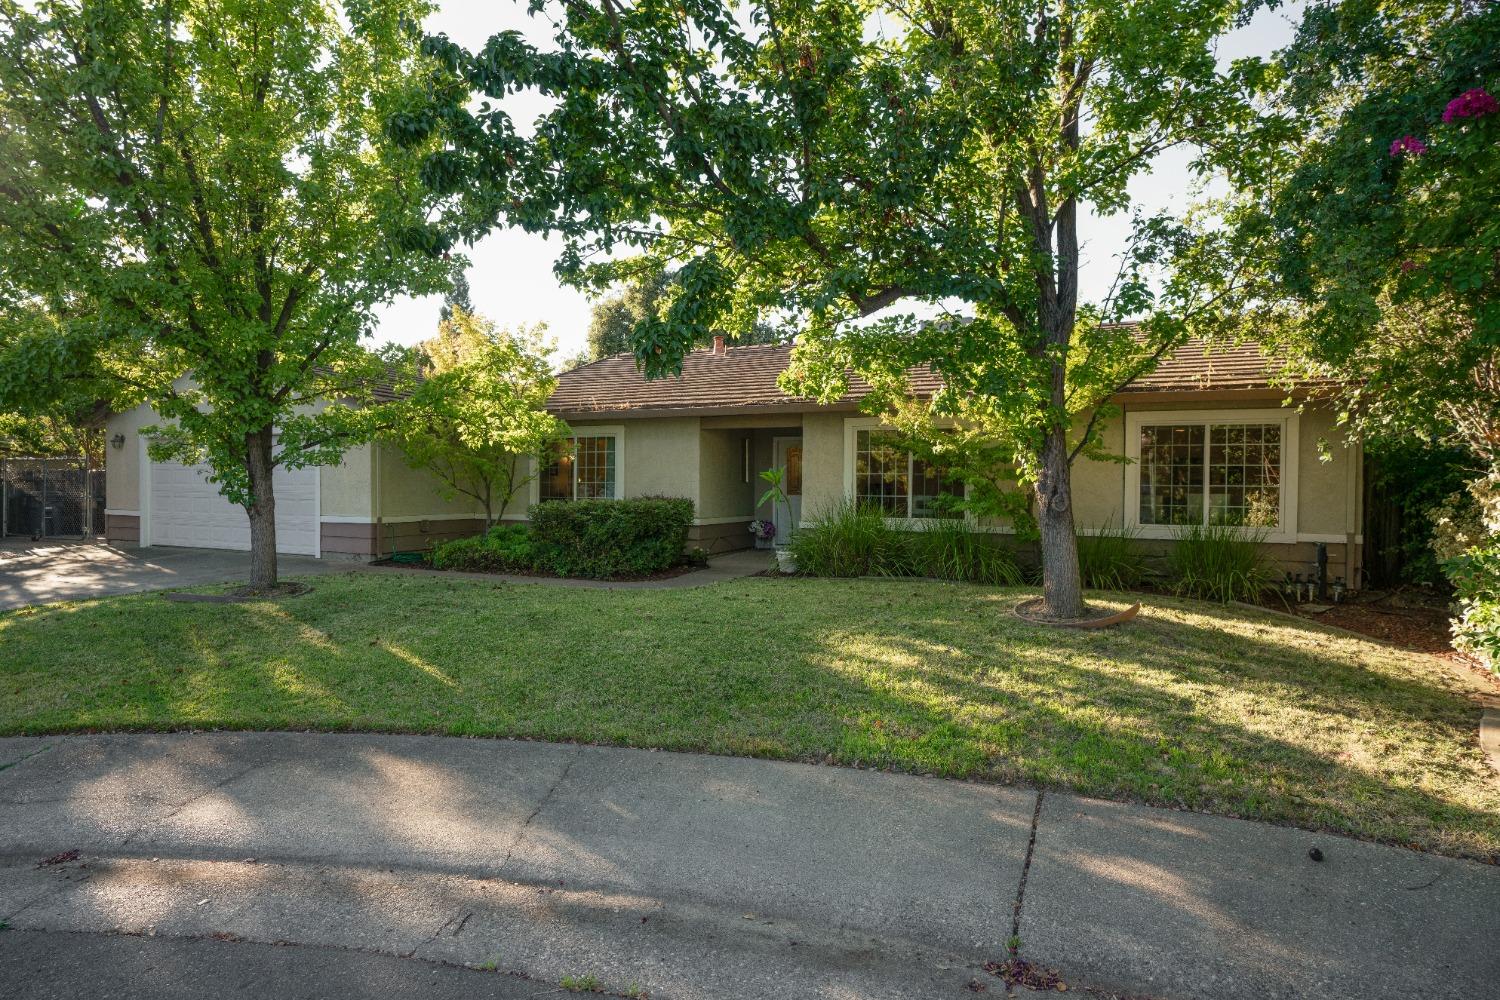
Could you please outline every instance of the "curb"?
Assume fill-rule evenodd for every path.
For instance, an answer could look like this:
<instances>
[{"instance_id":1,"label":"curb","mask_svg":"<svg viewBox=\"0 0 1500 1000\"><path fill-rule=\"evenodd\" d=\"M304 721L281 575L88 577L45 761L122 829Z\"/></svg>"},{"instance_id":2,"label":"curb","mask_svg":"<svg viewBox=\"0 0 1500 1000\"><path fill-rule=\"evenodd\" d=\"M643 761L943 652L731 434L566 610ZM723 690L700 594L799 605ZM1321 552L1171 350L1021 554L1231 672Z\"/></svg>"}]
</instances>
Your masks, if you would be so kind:
<instances>
[{"instance_id":1,"label":"curb","mask_svg":"<svg viewBox=\"0 0 1500 1000\"><path fill-rule=\"evenodd\" d=\"M1490 708L1485 708L1481 716L1479 728L1479 743L1489 762L1496 771L1500 773L1500 709Z\"/></svg>"}]
</instances>

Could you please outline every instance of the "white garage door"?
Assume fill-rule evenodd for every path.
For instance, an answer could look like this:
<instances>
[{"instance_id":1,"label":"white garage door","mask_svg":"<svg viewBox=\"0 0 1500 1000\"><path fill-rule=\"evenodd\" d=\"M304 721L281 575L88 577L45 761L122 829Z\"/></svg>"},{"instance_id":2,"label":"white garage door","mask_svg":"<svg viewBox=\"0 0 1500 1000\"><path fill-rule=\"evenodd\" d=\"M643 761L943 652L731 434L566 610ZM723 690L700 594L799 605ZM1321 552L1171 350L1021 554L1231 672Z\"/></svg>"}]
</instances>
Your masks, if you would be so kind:
<instances>
[{"instance_id":1,"label":"white garage door","mask_svg":"<svg viewBox=\"0 0 1500 1000\"><path fill-rule=\"evenodd\" d=\"M150 464L149 544L156 545L248 550L250 546L249 522L244 509L227 501L205 477L206 467L154 462ZM278 467L274 472L273 485L276 508L277 550L289 554L318 555L319 525L318 469L314 467L288 471Z\"/></svg>"}]
</instances>

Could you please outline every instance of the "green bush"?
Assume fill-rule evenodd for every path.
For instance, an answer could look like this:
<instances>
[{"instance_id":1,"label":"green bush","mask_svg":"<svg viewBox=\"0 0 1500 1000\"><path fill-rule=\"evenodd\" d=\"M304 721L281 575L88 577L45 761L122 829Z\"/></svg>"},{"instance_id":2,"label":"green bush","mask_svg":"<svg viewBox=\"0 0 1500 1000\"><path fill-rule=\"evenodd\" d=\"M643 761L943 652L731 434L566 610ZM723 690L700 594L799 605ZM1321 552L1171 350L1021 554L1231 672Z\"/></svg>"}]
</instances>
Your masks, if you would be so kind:
<instances>
[{"instance_id":1,"label":"green bush","mask_svg":"<svg viewBox=\"0 0 1500 1000\"><path fill-rule=\"evenodd\" d=\"M904 559L900 569L911 575L998 585L1018 585L1023 582L1021 572L1011 552L992 534L978 531L964 519L936 521L919 530L897 532Z\"/></svg>"},{"instance_id":2,"label":"green bush","mask_svg":"<svg viewBox=\"0 0 1500 1000\"><path fill-rule=\"evenodd\" d=\"M693 501L684 498L646 497L620 500L545 501L530 507L531 543L539 567L562 576L601 578L640 576L664 571L681 562L694 513Z\"/></svg>"},{"instance_id":3,"label":"green bush","mask_svg":"<svg viewBox=\"0 0 1500 1000\"><path fill-rule=\"evenodd\" d=\"M1454 648L1472 657L1491 670L1500 671L1500 544L1493 544L1475 547L1442 563L1442 568L1455 587L1457 617L1451 622Z\"/></svg>"},{"instance_id":4,"label":"green bush","mask_svg":"<svg viewBox=\"0 0 1500 1000\"><path fill-rule=\"evenodd\" d=\"M801 573L828 577L885 576L923 576L992 584L1013 585L1021 582L1021 574L1010 551L990 535L978 531L962 519L943 520L912 530L891 527L881 507L840 500L821 510L815 524L795 532L789 545Z\"/></svg>"},{"instance_id":5,"label":"green bush","mask_svg":"<svg viewBox=\"0 0 1500 1000\"><path fill-rule=\"evenodd\" d=\"M1145 564L1144 555L1136 541L1136 533L1132 530L1120 528L1101 528L1091 535L1080 535L1077 540L1081 579L1086 587L1097 589L1124 590L1136 587L1144 576Z\"/></svg>"},{"instance_id":6,"label":"green bush","mask_svg":"<svg viewBox=\"0 0 1500 1000\"><path fill-rule=\"evenodd\" d=\"M829 504L819 511L816 524L800 529L793 534L788 546L795 558L799 572L826 577L852 577L872 575L892 575L891 568L901 565L901 544L896 532L887 525L884 511L877 506L860 504L845 500Z\"/></svg>"},{"instance_id":7,"label":"green bush","mask_svg":"<svg viewBox=\"0 0 1500 1000\"><path fill-rule=\"evenodd\" d=\"M535 554L527 526L518 524L496 524L486 534L440 543L434 547L430 562L437 569L479 572L530 572L536 568Z\"/></svg>"},{"instance_id":8,"label":"green bush","mask_svg":"<svg viewBox=\"0 0 1500 1000\"><path fill-rule=\"evenodd\" d=\"M1228 603L1235 600L1255 602L1272 583L1274 574L1263 548L1265 531L1212 523L1206 526L1192 525L1180 529L1168 557L1173 580L1173 589L1177 594Z\"/></svg>"}]
</instances>

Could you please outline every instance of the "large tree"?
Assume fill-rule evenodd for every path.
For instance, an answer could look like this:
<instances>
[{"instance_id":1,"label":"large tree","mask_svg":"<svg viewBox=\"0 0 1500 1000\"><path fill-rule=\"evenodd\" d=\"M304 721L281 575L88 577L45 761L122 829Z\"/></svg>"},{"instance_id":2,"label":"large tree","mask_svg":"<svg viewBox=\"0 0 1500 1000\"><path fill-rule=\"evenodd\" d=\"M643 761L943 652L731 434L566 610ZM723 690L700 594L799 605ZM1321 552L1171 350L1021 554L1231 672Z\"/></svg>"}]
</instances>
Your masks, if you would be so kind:
<instances>
[{"instance_id":1,"label":"large tree","mask_svg":"<svg viewBox=\"0 0 1500 1000\"><path fill-rule=\"evenodd\" d=\"M1227 324L1240 323L1281 348L1303 372L1335 382L1351 429L1368 439L1441 439L1465 447L1500 474L1500 87L1500 7L1490 3L1411 0L1320 2L1307 7L1293 43L1277 57L1280 80L1269 108L1285 121L1296 123L1295 138L1272 151L1276 168L1243 180L1227 208L1219 254L1255 264L1253 279L1223 299ZM1202 270L1211 275L1222 267L1212 259Z\"/></svg>"},{"instance_id":2,"label":"large tree","mask_svg":"<svg viewBox=\"0 0 1500 1000\"><path fill-rule=\"evenodd\" d=\"M802 333L787 387L834 398L851 370L886 387L879 399L895 399L908 368L930 364L948 384L928 415L986 421L1037 498L1047 608L1064 619L1083 612L1070 491L1070 463L1092 445L1098 422L1079 421L1180 338L1195 289L1169 286L1167 299L1152 299L1147 270L1181 233L1158 219L1139 219L1116 290L1099 303L1079 302L1081 213L1128 211L1128 184L1169 147L1191 143L1203 168L1244 157L1237 135L1254 117L1249 98L1264 67L1252 60L1222 72L1215 61L1215 40L1255 5L1237 0L764 0L673 4L619 0L538 0L531 5L555 26L554 46L544 51L507 32L471 54L442 36L426 44L457 82L434 85L435 107L400 118L395 129L413 141L445 140L423 169L429 185L460 202L472 232L500 223L563 235L560 276L590 286L645 265L678 271L668 306L636 325L631 343L648 376L669 373L706 332L747 330L768 313L793 319ZM506 116L504 98L523 89L551 97L553 108L524 130ZM1139 334L1098 320L1143 312L1148 317ZM953 322L923 321L946 311Z\"/></svg>"},{"instance_id":3,"label":"large tree","mask_svg":"<svg viewBox=\"0 0 1500 1000\"><path fill-rule=\"evenodd\" d=\"M335 462L346 446L374 432L373 410L328 402L360 398L375 362L359 341L371 329L373 308L400 293L441 291L450 266L424 212L431 198L414 179L422 150L386 141L383 124L419 95L426 71L412 34L428 6L419 0L335 4L311 0L0 0L0 259L6 260L0 310L44 309L57 318L56 329L13 332L0 347L0 406L15 398L36 406L32 385L66 381L69 368L98 365L164 417L150 445L155 458L207 463L222 493L248 511L254 588L276 584L274 469Z\"/></svg>"}]
</instances>

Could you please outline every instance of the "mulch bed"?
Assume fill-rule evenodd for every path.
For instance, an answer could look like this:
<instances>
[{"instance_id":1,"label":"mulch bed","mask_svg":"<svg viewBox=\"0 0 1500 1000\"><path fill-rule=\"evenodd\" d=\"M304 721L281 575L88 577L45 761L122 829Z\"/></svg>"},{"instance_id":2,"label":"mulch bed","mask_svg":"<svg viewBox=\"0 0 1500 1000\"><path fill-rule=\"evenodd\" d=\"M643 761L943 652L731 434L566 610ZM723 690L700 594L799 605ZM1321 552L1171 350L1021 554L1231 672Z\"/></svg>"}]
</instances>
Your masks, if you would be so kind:
<instances>
[{"instance_id":1,"label":"mulch bed","mask_svg":"<svg viewBox=\"0 0 1500 1000\"><path fill-rule=\"evenodd\" d=\"M1267 608L1286 611L1311 620L1362 634L1389 644L1416 651L1438 655L1452 655L1448 602L1441 596L1418 588L1399 588L1394 590L1364 591L1350 595L1344 602L1336 604L1329 602L1290 603L1274 596L1263 602ZM1311 608L1327 608L1320 611Z\"/></svg>"}]
</instances>

